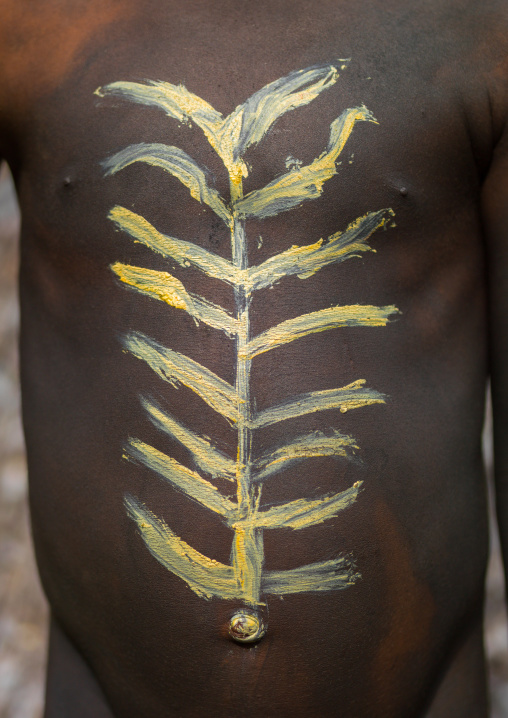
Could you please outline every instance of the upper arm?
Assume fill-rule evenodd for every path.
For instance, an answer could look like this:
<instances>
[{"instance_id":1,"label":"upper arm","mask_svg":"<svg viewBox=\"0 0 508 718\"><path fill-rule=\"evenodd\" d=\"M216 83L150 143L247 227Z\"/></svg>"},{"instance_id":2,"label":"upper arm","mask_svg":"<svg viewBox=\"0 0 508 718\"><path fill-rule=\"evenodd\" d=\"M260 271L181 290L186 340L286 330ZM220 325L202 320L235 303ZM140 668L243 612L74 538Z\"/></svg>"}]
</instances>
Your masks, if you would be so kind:
<instances>
[{"instance_id":1,"label":"upper arm","mask_svg":"<svg viewBox=\"0 0 508 718\"><path fill-rule=\"evenodd\" d=\"M508 121L494 150L490 168L482 189L482 210L486 255L486 274L488 305L489 349L489 359L494 418L494 434L497 512L505 559L508 563L508 443L506 439L508 428L508 233Z\"/></svg>"}]
</instances>

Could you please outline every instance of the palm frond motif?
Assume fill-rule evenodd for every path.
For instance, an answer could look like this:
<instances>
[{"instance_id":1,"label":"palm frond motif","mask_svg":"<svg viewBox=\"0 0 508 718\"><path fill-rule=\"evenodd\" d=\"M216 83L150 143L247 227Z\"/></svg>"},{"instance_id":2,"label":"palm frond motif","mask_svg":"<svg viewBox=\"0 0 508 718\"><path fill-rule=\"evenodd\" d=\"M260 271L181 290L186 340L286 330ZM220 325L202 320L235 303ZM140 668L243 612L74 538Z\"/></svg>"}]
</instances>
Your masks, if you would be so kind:
<instances>
[{"instance_id":1,"label":"palm frond motif","mask_svg":"<svg viewBox=\"0 0 508 718\"><path fill-rule=\"evenodd\" d=\"M264 595L345 589L360 577L346 557L339 557L284 571L264 571L263 531L284 529L301 530L336 517L355 502L363 486L360 481L343 491L313 499L303 498L276 506L262 506L262 485L283 470L314 457L339 456L352 461L358 448L353 437L334 430L327 435L317 431L297 436L257 457L252 455L253 433L258 429L325 410L344 412L385 402L385 396L359 379L345 386L298 395L258 412L250 388L251 366L256 357L312 334L347 327L383 327L399 312L395 306L352 305L327 307L283 321L254 337L251 332L249 311L252 294L294 275L304 280L327 266L373 251L368 242L372 234L389 223L394 213L389 208L368 212L343 230L304 246L293 246L258 265L248 266L245 222L274 216L321 195L325 183L337 172L336 162L357 122L377 122L365 106L347 109L331 123L328 143L321 155L307 166L296 166L261 188L244 195L243 180L249 173L243 157L248 148L261 142L272 125L285 113L308 104L335 84L347 60L296 71L265 86L226 117L183 86L162 82L114 82L96 91L100 97L113 96L162 110L170 118L198 126L229 172L230 198L224 198L209 184L209 172L180 148L161 144L135 144L120 151L102 162L106 175L112 175L137 162L161 168L181 182L195 200L208 206L228 227L231 237L231 260L227 260L187 240L164 235L139 214L117 204L108 215L117 228L162 257L199 271L234 288L236 310L234 315L201 296L190 293L182 281L166 272L116 262L111 269L127 287L164 303L225 334L236 346L235 385L229 384L206 367L138 332L123 337L124 348L151 368L164 381L176 387L184 384L237 431L237 456L235 461L148 398L140 399L153 425L187 449L198 471L194 471L137 438L130 438L125 449L129 459L142 465L211 512L234 532L230 565L222 564L194 550L134 496L125 496L125 506L152 555L198 595L207 598L240 599L252 606L261 605ZM223 495L211 481L221 478L236 485L236 502Z\"/></svg>"}]
</instances>

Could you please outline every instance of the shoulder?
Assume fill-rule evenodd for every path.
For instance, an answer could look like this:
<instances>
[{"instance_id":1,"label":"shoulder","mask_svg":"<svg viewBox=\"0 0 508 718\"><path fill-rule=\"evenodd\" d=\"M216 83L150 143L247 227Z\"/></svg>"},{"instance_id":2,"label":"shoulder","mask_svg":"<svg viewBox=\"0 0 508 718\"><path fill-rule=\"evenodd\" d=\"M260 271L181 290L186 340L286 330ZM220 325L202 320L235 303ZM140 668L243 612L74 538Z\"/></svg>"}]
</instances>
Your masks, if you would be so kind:
<instances>
[{"instance_id":1,"label":"shoulder","mask_svg":"<svg viewBox=\"0 0 508 718\"><path fill-rule=\"evenodd\" d=\"M22 132L24 124L32 113L33 107L38 98L51 94L80 63L85 52L100 40L104 45L104 37L109 25L120 22L125 14L129 13L132 4L131 0L27 0L0 0L0 154L8 157L17 133Z\"/></svg>"}]
</instances>

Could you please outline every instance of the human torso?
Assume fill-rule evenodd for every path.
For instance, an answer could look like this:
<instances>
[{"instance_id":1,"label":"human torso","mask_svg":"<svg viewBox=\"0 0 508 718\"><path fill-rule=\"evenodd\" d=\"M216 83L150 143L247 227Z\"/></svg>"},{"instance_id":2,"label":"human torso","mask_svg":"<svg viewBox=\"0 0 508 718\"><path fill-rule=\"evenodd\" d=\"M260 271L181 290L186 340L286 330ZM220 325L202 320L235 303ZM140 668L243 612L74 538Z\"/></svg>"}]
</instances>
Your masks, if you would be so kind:
<instances>
[{"instance_id":1,"label":"human torso","mask_svg":"<svg viewBox=\"0 0 508 718\"><path fill-rule=\"evenodd\" d=\"M458 661L461 667L431 714L440 717L452 695L457 715L486 715L478 635L487 547L487 528L480 442L487 363L484 276L479 194L494 142L485 84L492 61L479 7L378 5L194 2L182 6L124 2L37 10L47 35L28 27L24 60L7 69L6 96L19 98L4 123L23 216L21 255L22 377L34 537L42 579L55 617L91 668L115 716L402 716L425 715ZM248 300L250 363L248 432L250 479L263 489L253 515L261 577L256 598L269 625L264 639L249 647L231 642L226 629L233 610L253 603L249 561L231 555L243 516L229 518L163 474L177 463L219 489L218 503L235 512L241 451L238 347L226 331L207 319L206 300L240 321L233 282L200 270L192 258L165 257L126 228L129 219L231 261L230 228L210 202L198 200L174 173L140 160L106 177L104 161L139 143L176 148L209 170L207 181L224 200L224 213L234 212L225 165L200 127L118 93L94 92L116 82L164 81L200 96L225 117L257 91L292 72L329 64L340 75L312 100L282 114L245 153L244 197L289 172L300 172L328 149L332 122L348 109L367 107L378 123L357 120L330 175L311 197L272 210L244 209L244 269L256 266L292 248L331 242L376 214L367 243L342 261L321 261L253 287ZM234 473L226 479L206 466L175 427L183 427L216 450ZM315 519L282 519L270 521L263 513L297 500L308 500ZM160 559L166 550L182 554L186 545L208 560L209 584L199 584L196 554L187 554L180 569ZM152 288L169 274L179 282L180 300L161 301ZM238 403L205 393L210 372L233 391ZM319 514L321 503L344 492L344 507ZM264 350L256 353L255 339L274 327ZM170 382L161 364L182 359ZM154 271L151 294L138 269ZM303 316L301 337L287 321ZM197 391L188 376L204 367ZM270 453L282 466L264 473ZM291 451L300 451L300 462L285 461Z\"/></svg>"}]
</instances>

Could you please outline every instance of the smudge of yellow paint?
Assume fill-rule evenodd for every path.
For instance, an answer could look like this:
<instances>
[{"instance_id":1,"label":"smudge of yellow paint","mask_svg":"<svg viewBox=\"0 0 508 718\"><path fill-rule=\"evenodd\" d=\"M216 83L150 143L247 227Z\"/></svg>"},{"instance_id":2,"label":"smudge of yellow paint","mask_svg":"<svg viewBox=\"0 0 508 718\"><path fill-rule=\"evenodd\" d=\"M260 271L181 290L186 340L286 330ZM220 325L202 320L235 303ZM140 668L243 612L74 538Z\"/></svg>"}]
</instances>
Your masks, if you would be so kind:
<instances>
[{"instance_id":1,"label":"smudge of yellow paint","mask_svg":"<svg viewBox=\"0 0 508 718\"><path fill-rule=\"evenodd\" d=\"M325 243L322 238L313 244L304 246L294 246L259 265L248 269L246 287L251 291L271 286L281 278L295 274L302 279L308 278L329 264L343 261L352 257L359 257L365 251L376 251L367 244L368 238L378 229L384 226L393 214L392 210L383 210L376 212L368 213L351 223L344 232L337 232L330 236Z\"/></svg>"},{"instance_id":2,"label":"smudge of yellow paint","mask_svg":"<svg viewBox=\"0 0 508 718\"><path fill-rule=\"evenodd\" d=\"M351 586L362 577L354 568L346 558L341 558L316 563L284 571L267 571L263 572L262 590L266 593L274 595L284 595L312 591L324 591L345 589Z\"/></svg>"},{"instance_id":3,"label":"smudge of yellow paint","mask_svg":"<svg viewBox=\"0 0 508 718\"><path fill-rule=\"evenodd\" d=\"M264 560L264 552L262 531L253 525L239 526L235 527L235 536L232 549L231 562L235 571L235 576L245 600L250 604L255 605L260 603L261 583Z\"/></svg>"},{"instance_id":4,"label":"smudge of yellow paint","mask_svg":"<svg viewBox=\"0 0 508 718\"><path fill-rule=\"evenodd\" d=\"M325 243L322 239L313 244L304 246L294 246L256 266L242 270L221 257L192 243L164 235L154 228L146 219L123 207L117 206L109 212L109 217L119 229L128 233L135 239L166 258L175 260L181 266L193 266L209 276L228 283L237 288L244 287L249 293L272 285L281 279L295 274L302 279L312 276L322 268L334 262L340 262L353 257L359 257L364 251L376 251L367 244L368 238L378 229L382 228L393 215L392 209L369 213L351 223L344 232L337 232L329 237Z\"/></svg>"},{"instance_id":5,"label":"smudge of yellow paint","mask_svg":"<svg viewBox=\"0 0 508 718\"><path fill-rule=\"evenodd\" d=\"M163 566L186 582L195 593L204 598L219 597L223 599L242 599L251 602L235 579L233 568L205 556L197 551L171 531L167 525L132 496L127 495L124 500L128 513L137 524L144 542L151 553ZM345 557L315 563L285 571L264 571L262 576L261 591L268 594L281 595L311 591L321 591L343 589L351 585L361 577L353 568Z\"/></svg>"},{"instance_id":6,"label":"smudge of yellow paint","mask_svg":"<svg viewBox=\"0 0 508 718\"><path fill-rule=\"evenodd\" d=\"M242 179L248 176L248 169L241 156L249 146L259 143L274 122L287 112L310 103L323 91L335 84L339 76L336 66L327 64L292 73L287 77L269 84L253 95L247 102L240 105L225 118L208 103L182 86L159 81L151 81L147 84L128 82L115 82L94 91L101 98L108 94L117 95L145 105L158 107L171 117L183 122L191 120L203 131L207 140L222 160L229 173L232 189L232 199L236 200L241 194ZM347 66L342 63L342 70Z\"/></svg>"}]
</instances>

